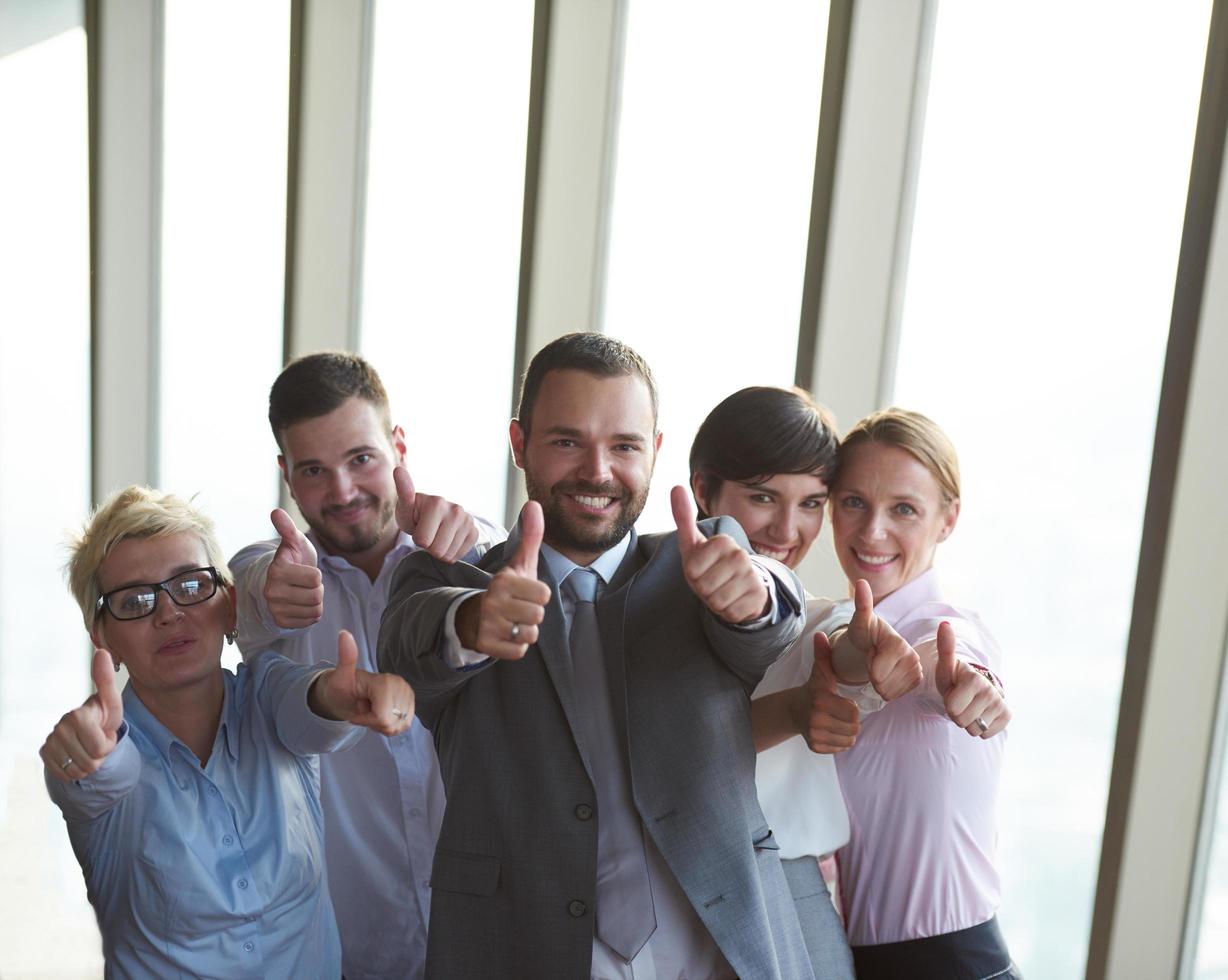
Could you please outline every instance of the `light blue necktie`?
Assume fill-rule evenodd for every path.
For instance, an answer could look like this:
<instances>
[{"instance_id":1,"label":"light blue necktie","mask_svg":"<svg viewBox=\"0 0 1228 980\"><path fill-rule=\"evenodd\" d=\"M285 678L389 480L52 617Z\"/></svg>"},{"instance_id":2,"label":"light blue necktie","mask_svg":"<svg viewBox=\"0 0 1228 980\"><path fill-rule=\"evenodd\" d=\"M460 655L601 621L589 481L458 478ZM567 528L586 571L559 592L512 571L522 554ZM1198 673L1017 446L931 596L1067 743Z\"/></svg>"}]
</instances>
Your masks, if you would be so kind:
<instances>
[{"instance_id":1,"label":"light blue necktie","mask_svg":"<svg viewBox=\"0 0 1228 980\"><path fill-rule=\"evenodd\" d=\"M582 710L583 736L597 796L598 841L596 901L596 933L599 938L627 962L632 960L654 932L656 923L644 844L644 829L631 792L628 764L619 746L594 603L599 580L596 571L576 567L561 586L574 602L569 640L576 691Z\"/></svg>"}]
</instances>

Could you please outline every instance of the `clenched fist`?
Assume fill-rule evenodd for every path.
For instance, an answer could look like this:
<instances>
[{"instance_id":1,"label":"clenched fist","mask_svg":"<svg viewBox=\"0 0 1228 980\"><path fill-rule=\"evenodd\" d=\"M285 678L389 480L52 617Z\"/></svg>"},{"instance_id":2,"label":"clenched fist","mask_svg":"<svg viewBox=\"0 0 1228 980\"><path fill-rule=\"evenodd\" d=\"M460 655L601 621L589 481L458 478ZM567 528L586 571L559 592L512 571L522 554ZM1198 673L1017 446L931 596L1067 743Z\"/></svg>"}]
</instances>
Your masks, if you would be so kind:
<instances>
[{"instance_id":1,"label":"clenched fist","mask_svg":"<svg viewBox=\"0 0 1228 980\"><path fill-rule=\"evenodd\" d=\"M671 504L677 528L677 540L685 578L691 589L714 614L730 624L742 624L761 618L770 608L771 597L762 574L752 561L748 553L730 536L721 534L706 539L697 527L695 510L689 492L683 486L675 486L671 492Z\"/></svg>"},{"instance_id":2,"label":"clenched fist","mask_svg":"<svg viewBox=\"0 0 1228 980\"><path fill-rule=\"evenodd\" d=\"M396 517L398 526L413 538L415 544L437 559L450 563L457 561L471 550L478 539L480 530L476 520L460 506L441 497L417 492L408 469L402 465L393 469L398 499Z\"/></svg>"},{"instance_id":3,"label":"clenched fist","mask_svg":"<svg viewBox=\"0 0 1228 980\"><path fill-rule=\"evenodd\" d=\"M513 660L522 658L538 637L538 630L551 597L550 587L537 578L539 551L544 532L544 519L540 504L529 500L522 509L520 520L521 539L511 561L495 575L486 591L465 600L457 611L456 620L457 633L464 647L498 659Z\"/></svg>"},{"instance_id":4,"label":"clenched fist","mask_svg":"<svg viewBox=\"0 0 1228 980\"><path fill-rule=\"evenodd\" d=\"M324 606L324 594L322 574L317 566L317 554L309 539L297 528L287 512L277 507L271 514L271 520L281 539L266 574L263 595L275 624L282 629L299 629L313 625L322 618Z\"/></svg>"},{"instance_id":5,"label":"clenched fist","mask_svg":"<svg viewBox=\"0 0 1228 980\"><path fill-rule=\"evenodd\" d=\"M96 690L81 706L64 715L41 747L40 755L48 771L64 783L84 778L97 771L117 744L117 734L123 719L122 697L116 686L112 658L105 649L97 649L93 657L91 673Z\"/></svg>"},{"instance_id":6,"label":"clenched fist","mask_svg":"<svg viewBox=\"0 0 1228 980\"><path fill-rule=\"evenodd\" d=\"M935 680L948 715L955 724L964 729L972 736L988 739L1005 729L1012 716L1002 693L993 682L973 667L955 657L956 641L954 630L947 621L939 625L937 636L938 657Z\"/></svg>"}]
</instances>

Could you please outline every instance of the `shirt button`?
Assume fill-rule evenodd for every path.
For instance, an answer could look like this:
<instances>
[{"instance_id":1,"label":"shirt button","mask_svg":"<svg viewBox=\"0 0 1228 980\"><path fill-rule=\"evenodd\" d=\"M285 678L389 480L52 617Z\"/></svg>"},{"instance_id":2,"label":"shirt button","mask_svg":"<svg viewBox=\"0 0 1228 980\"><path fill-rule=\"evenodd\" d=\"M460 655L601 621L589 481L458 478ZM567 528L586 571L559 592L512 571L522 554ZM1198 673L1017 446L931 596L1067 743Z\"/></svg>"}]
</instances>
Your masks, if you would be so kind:
<instances>
[{"instance_id":1,"label":"shirt button","mask_svg":"<svg viewBox=\"0 0 1228 980\"><path fill-rule=\"evenodd\" d=\"M246 889L248 886L248 881L244 878L240 878L237 883L240 889Z\"/></svg>"},{"instance_id":2,"label":"shirt button","mask_svg":"<svg viewBox=\"0 0 1228 980\"><path fill-rule=\"evenodd\" d=\"M574 810L575 815L579 820L584 821L590 820L593 814L593 808L587 804L581 803L576 806Z\"/></svg>"},{"instance_id":3,"label":"shirt button","mask_svg":"<svg viewBox=\"0 0 1228 980\"><path fill-rule=\"evenodd\" d=\"M578 900L572 900L568 906L568 911L571 916L577 918L584 916L588 909L587 905L582 901Z\"/></svg>"},{"instance_id":4,"label":"shirt button","mask_svg":"<svg viewBox=\"0 0 1228 980\"><path fill-rule=\"evenodd\" d=\"M229 835L224 836L222 841L225 846L229 846L233 844L233 837Z\"/></svg>"},{"instance_id":5,"label":"shirt button","mask_svg":"<svg viewBox=\"0 0 1228 980\"><path fill-rule=\"evenodd\" d=\"M254 944L251 941L245 942L243 947L245 951L250 952L254 950Z\"/></svg>"},{"instance_id":6,"label":"shirt button","mask_svg":"<svg viewBox=\"0 0 1228 980\"><path fill-rule=\"evenodd\" d=\"M415 807L410 809L409 814L412 818L419 818L423 815L423 811L419 808Z\"/></svg>"}]
</instances>

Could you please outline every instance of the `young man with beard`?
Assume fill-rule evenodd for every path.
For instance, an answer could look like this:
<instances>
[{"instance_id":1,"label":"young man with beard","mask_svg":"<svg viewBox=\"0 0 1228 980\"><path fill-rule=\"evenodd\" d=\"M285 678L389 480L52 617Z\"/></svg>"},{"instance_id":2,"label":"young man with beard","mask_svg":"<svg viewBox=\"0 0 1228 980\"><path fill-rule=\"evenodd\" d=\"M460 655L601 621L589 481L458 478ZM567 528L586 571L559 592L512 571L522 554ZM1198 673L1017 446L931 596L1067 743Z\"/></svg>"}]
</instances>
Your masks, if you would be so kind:
<instances>
[{"instance_id":1,"label":"young man with beard","mask_svg":"<svg viewBox=\"0 0 1228 980\"><path fill-rule=\"evenodd\" d=\"M687 491L674 487L675 534L637 536L632 528L645 502L659 444L655 383L644 359L616 339L592 333L567 335L538 352L527 372L509 438L530 494L515 532L476 566L412 555L398 568L380 634L380 663L415 686L418 715L435 736L448 799L434 867L427 975L472 978L686 977L806 980L812 973L790 892L756 797L748 695L765 670L800 632L800 584L782 565L752 556L737 522L722 518L697 525Z\"/></svg>"},{"instance_id":2,"label":"young man with beard","mask_svg":"<svg viewBox=\"0 0 1228 980\"><path fill-rule=\"evenodd\" d=\"M404 430L392 425L386 393L375 370L359 356L340 352L320 352L291 361L270 389L269 421L281 451L278 461L284 480L311 530L304 536L284 511L275 509L271 518L279 537L244 548L230 561L239 598L239 646L246 659L270 649L306 664L336 658L336 633L344 628L354 635L363 670L375 663L375 642L393 571L404 556L419 548L445 561L478 556L505 533L444 499L417 493L405 468ZM352 750L321 761L321 783L328 876L342 943L344 975L349 979L422 977L425 952L430 866L444 801L434 749L428 733L417 722L406 733L390 739L364 739Z\"/></svg>"}]
</instances>

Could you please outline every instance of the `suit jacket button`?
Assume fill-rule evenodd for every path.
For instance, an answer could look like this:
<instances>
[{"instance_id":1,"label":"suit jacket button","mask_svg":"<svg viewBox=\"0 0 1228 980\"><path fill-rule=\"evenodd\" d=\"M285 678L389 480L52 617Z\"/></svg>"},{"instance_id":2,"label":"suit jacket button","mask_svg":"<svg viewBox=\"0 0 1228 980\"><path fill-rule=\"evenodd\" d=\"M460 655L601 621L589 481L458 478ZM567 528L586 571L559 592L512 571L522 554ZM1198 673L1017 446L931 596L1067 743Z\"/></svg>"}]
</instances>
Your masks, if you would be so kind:
<instances>
[{"instance_id":1,"label":"suit jacket button","mask_svg":"<svg viewBox=\"0 0 1228 980\"><path fill-rule=\"evenodd\" d=\"M577 900L572 900L568 906L568 911L571 916L578 918L584 916L588 909L587 905L583 901Z\"/></svg>"},{"instance_id":2,"label":"suit jacket button","mask_svg":"<svg viewBox=\"0 0 1228 980\"><path fill-rule=\"evenodd\" d=\"M576 806L574 810L575 816L580 820L585 821L590 820L593 814L593 808L587 804L581 803Z\"/></svg>"}]
</instances>

